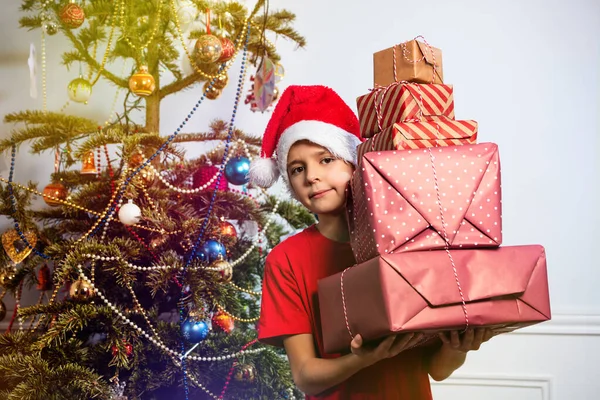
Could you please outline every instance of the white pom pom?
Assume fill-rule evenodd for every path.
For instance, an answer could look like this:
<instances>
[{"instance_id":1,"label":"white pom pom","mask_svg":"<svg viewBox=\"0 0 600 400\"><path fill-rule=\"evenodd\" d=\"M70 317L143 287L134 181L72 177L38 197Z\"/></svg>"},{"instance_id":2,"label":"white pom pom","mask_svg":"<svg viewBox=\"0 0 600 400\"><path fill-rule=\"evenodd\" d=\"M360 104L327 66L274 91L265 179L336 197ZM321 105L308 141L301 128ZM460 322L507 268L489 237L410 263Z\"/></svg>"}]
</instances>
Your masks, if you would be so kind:
<instances>
[{"instance_id":1,"label":"white pom pom","mask_svg":"<svg viewBox=\"0 0 600 400\"><path fill-rule=\"evenodd\" d=\"M276 161L272 159L259 157L261 158L255 158L251 163L248 175L250 182L258 186L265 188L272 186L277 180L279 176L279 170Z\"/></svg>"}]
</instances>

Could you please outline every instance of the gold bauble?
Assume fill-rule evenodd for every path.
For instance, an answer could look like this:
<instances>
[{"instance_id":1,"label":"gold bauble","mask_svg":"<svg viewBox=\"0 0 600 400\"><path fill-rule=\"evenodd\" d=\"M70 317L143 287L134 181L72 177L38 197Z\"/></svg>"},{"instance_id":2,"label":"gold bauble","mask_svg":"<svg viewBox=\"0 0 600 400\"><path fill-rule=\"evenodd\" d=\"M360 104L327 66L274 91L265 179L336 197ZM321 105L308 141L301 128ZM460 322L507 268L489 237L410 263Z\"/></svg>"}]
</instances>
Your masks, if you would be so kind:
<instances>
[{"instance_id":1,"label":"gold bauble","mask_svg":"<svg viewBox=\"0 0 600 400\"><path fill-rule=\"evenodd\" d=\"M137 175L138 178L142 181L144 185L149 187L150 186L154 183L155 179L155 173L153 169L146 167L140 171Z\"/></svg>"},{"instance_id":2,"label":"gold bauble","mask_svg":"<svg viewBox=\"0 0 600 400\"><path fill-rule=\"evenodd\" d=\"M0 286L6 287L15 277L16 271L14 268L9 268L0 272Z\"/></svg>"},{"instance_id":3,"label":"gold bauble","mask_svg":"<svg viewBox=\"0 0 600 400\"><path fill-rule=\"evenodd\" d=\"M221 92L221 90L216 88L215 86L209 87L210 82L208 80L204 85L203 89L205 93L205 97L210 100L212 100L216 99L220 96Z\"/></svg>"},{"instance_id":4,"label":"gold bauble","mask_svg":"<svg viewBox=\"0 0 600 400\"><path fill-rule=\"evenodd\" d=\"M59 206L62 204L56 200L50 198L45 196L50 196L64 201L68 196L68 191L65 186L60 183L51 183L44 188L43 193L43 198L46 203L51 206Z\"/></svg>"},{"instance_id":5,"label":"gold bauble","mask_svg":"<svg viewBox=\"0 0 600 400\"><path fill-rule=\"evenodd\" d=\"M130 77L129 82L129 87L132 93L138 96L148 96L154 92L155 88L155 81L153 76L149 72L147 66L141 66L139 67L138 71Z\"/></svg>"},{"instance_id":6,"label":"gold bauble","mask_svg":"<svg viewBox=\"0 0 600 400\"><path fill-rule=\"evenodd\" d=\"M233 270L231 266L227 261L221 259L217 259L211 264L211 268L219 269L216 273L216 280L221 283L225 283L231 281L233 273Z\"/></svg>"},{"instance_id":7,"label":"gold bauble","mask_svg":"<svg viewBox=\"0 0 600 400\"><path fill-rule=\"evenodd\" d=\"M223 75L219 75L214 81L213 84L213 88L220 89L224 89L226 86L228 82L228 76L225 74L221 74Z\"/></svg>"},{"instance_id":8,"label":"gold bauble","mask_svg":"<svg viewBox=\"0 0 600 400\"><path fill-rule=\"evenodd\" d=\"M202 36L196 41L195 46L195 54L197 62L203 64L207 64L214 63L219 60L222 54L222 46L221 42L218 37L213 35L207 34Z\"/></svg>"},{"instance_id":9,"label":"gold bauble","mask_svg":"<svg viewBox=\"0 0 600 400\"><path fill-rule=\"evenodd\" d=\"M250 364L246 364L242 365L238 365L234 376L235 380L239 382L243 382L252 383L255 379L256 375L256 371L254 366Z\"/></svg>"},{"instance_id":10,"label":"gold bauble","mask_svg":"<svg viewBox=\"0 0 600 400\"><path fill-rule=\"evenodd\" d=\"M73 300L81 301L85 301L91 299L94 295L94 291L92 285L86 281L81 278L71 284L70 291L70 295Z\"/></svg>"}]
</instances>

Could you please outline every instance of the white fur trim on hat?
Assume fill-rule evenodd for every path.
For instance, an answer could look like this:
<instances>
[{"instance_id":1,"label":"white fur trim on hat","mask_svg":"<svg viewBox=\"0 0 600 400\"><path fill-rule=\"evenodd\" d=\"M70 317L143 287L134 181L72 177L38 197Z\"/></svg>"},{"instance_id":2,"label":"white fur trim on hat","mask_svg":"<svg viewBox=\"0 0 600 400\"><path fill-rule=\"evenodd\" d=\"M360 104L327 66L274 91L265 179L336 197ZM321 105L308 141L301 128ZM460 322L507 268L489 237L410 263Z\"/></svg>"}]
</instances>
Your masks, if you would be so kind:
<instances>
[{"instance_id":1,"label":"white fur trim on hat","mask_svg":"<svg viewBox=\"0 0 600 400\"><path fill-rule=\"evenodd\" d=\"M332 155L349 162L356 166L357 164L357 156L356 147L361 143L360 139L356 136L335 125L316 120L302 120L288 127L281 135L277 147L277 162L280 172L289 188L289 183L287 171L288 153L293 144L302 140L307 140L311 142L322 146L328 149Z\"/></svg>"}]
</instances>

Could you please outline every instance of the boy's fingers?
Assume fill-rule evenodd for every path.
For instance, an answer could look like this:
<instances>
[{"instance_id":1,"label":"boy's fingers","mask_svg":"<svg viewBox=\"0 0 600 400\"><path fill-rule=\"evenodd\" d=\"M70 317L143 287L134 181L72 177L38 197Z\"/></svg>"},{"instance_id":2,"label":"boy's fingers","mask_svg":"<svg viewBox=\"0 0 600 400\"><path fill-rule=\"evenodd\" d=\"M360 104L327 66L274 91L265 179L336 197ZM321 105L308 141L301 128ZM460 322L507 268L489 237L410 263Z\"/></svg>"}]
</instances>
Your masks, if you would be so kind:
<instances>
[{"instance_id":1,"label":"boy's fingers","mask_svg":"<svg viewBox=\"0 0 600 400\"><path fill-rule=\"evenodd\" d=\"M358 349L362 347L362 337L358 333L353 339L351 342L351 347L354 349Z\"/></svg>"},{"instance_id":2,"label":"boy's fingers","mask_svg":"<svg viewBox=\"0 0 600 400\"><path fill-rule=\"evenodd\" d=\"M450 342L452 346L452 347L457 348L460 346L460 340L458 332L455 330L454 330L450 332Z\"/></svg>"}]
</instances>

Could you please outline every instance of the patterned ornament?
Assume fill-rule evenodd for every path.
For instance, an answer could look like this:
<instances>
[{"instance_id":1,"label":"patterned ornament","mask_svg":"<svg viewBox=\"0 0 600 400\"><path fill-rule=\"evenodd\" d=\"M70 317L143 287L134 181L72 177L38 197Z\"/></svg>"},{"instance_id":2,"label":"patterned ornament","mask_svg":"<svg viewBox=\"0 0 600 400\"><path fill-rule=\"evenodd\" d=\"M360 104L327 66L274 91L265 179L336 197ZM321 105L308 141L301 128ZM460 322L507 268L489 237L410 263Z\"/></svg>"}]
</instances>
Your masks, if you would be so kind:
<instances>
[{"instance_id":1,"label":"patterned ornament","mask_svg":"<svg viewBox=\"0 0 600 400\"><path fill-rule=\"evenodd\" d=\"M219 63L223 63L229 61L235 54L235 47L233 42L229 39L224 37L220 37L222 52L220 57L218 60Z\"/></svg>"},{"instance_id":2,"label":"patterned ornament","mask_svg":"<svg viewBox=\"0 0 600 400\"><path fill-rule=\"evenodd\" d=\"M271 60L265 57L260 65L255 77L253 89L254 99L259 110L264 112L270 106L273 101L276 80L275 71L275 66Z\"/></svg>"},{"instance_id":3,"label":"patterned ornament","mask_svg":"<svg viewBox=\"0 0 600 400\"><path fill-rule=\"evenodd\" d=\"M209 239L204 243L202 247L202 251L206 254L209 263L211 263L219 259L225 259L226 255L226 249L224 245L217 241L213 239Z\"/></svg>"},{"instance_id":4,"label":"patterned ornament","mask_svg":"<svg viewBox=\"0 0 600 400\"><path fill-rule=\"evenodd\" d=\"M148 96L152 94L155 89L155 81L153 76L149 72L147 66L143 65L139 67L137 72L130 77L129 82L129 87L132 93L138 96Z\"/></svg>"},{"instance_id":5,"label":"patterned ornament","mask_svg":"<svg viewBox=\"0 0 600 400\"><path fill-rule=\"evenodd\" d=\"M81 278L71 284L69 292L72 299L76 301L86 301L91 299L94 295L94 291L92 286L85 280Z\"/></svg>"},{"instance_id":6,"label":"patterned ornament","mask_svg":"<svg viewBox=\"0 0 600 400\"><path fill-rule=\"evenodd\" d=\"M210 34L205 34L198 39L195 44L195 54L197 62L203 64L207 64L214 63L218 61L222 54L222 46L221 42L218 37Z\"/></svg>"},{"instance_id":7,"label":"patterned ornament","mask_svg":"<svg viewBox=\"0 0 600 400\"><path fill-rule=\"evenodd\" d=\"M51 36L55 35L58 31L58 25L53 21L47 21L42 24L42 28L45 34Z\"/></svg>"},{"instance_id":8,"label":"patterned ornament","mask_svg":"<svg viewBox=\"0 0 600 400\"><path fill-rule=\"evenodd\" d=\"M138 152L136 152L130 157L129 162L129 167L131 168L135 168L139 166L144 162L144 158L143 155Z\"/></svg>"},{"instance_id":9,"label":"patterned ornament","mask_svg":"<svg viewBox=\"0 0 600 400\"><path fill-rule=\"evenodd\" d=\"M60 21L67 27L71 29L77 28L82 25L85 20L85 14L83 9L78 5L72 2L70 2L63 7L60 11L59 14Z\"/></svg>"},{"instance_id":10,"label":"patterned ornament","mask_svg":"<svg viewBox=\"0 0 600 400\"><path fill-rule=\"evenodd\" d=\"M250 383L254 382L256 375L256 371L254 366L250 364L243 364L241 365L237 365L234 377L235 381L242 382Z\"/></svg>"},{"instance_id":11,"label":"patterned ornament","mask_svg":"<svg viewBox=\"0 0 600 400\"><path fill-rule=\"evenodd\" d=\"M66 200L68 196L68 191L65 186L60 183L51 183L43 189L43 198L46 204L53 207L61 205L61 203L53 199L45 196L51 196L60 200Z\"/></svg>"},{"instance_id":12,"label":"patterned ornament","mask_svg":"<svg viewBox=\"0 0 600 400\"><path fill-rule=\"evenodd\" d=\"M92 86L90 82L81 76L80 76L70 82L68 86L68 95L71 100L75 102L82 103L87 103L92 93Z\"/></svg>"},{"instance_id":13,"label":"patterned ornament","mask_svg":"<svg viewBox=\"0 0 600 400\"><path fill-rule=\"evenodd\" d=\"M16 229L12 229L2 233L2 244L4 249L11 260L16 264L18 264L24 260L32 251L32 247L36 247L37 239L36 235L32 232L24 232L23 235L31 247L28 246L18 233Z\"/></svg>"},{"instance_id":14,"label":"patterned ornament","mask_svg":"<svg viewBox=\"0 0 600 400\"><path fill-rule=\"evenodd\" d=\"M220 89L224 89L226 86L228 82L228 75L224 73L223 73L216 78L213 83L213 88Z\"/></svg>"},{"instance_id":15,"label":"patterned ornament","mask_svg":"<svg viewBox=\"0 0 600 400\"><path fill-rule=\"evenodd\" d=\"M227 333L231 333L235 326L233 318L221 311L219 311L213 315L212 322L213 326L216 326L223 331Z\"/></svg>"},{"instance_id":16,"label":"patterned ornament","mask_svg":"<svg viewBox=\"0 0 600 400\"><path fill-rule=\"evenodd\" d=\"M194 188L197 188L203 186L219 172L219 168L215 166L211 165L207 165L199 168L193 175L193 184ZM223 191L228 191L228 183L226 179L221 178L219 184L218 190ZM213 179L212 184L205 190L215 190L216 184L216 179Z\"/></svg>"},{"instance_id":17,"label":"patterned ornament","mask_svg":"<svg viewBox=\"0 0 600 400\"><path fill-rule=\"evenodd\" d=\"M217 282L222 283L226 283L231 281L233 273L233 269L231 265L226 261L222 259L218 259L211 263L211 268L219 269L215 273Z\"/></svg>"},{"instance_id":18,"label":"patterned ornament","mask_svg":"<svg viewBox=\"0 0 600 400\"><path fill-rule=\"evenodd\" d=\"M191 343L195 344L200 342L204 340L208 337L209 332L209 328L207 323L203 321L197 321L193 319L186 319L181 326L181 331L184 338Z\"/></svg>"},{"instance_id":19,"label":"patterned ornament","mask_svg":"<svg viewBox=\"0 0 600 400\"><path fill-rule=\"evenodd\" d=\"M133 203L133 200L129 199L127 204L123 205L119 210L118 215L120 221L125 225L133 225L138 223L141 219L141 209L137 205Z\"/></svg>"},{"instance_id":20,"label":"patterned ornament","mask_svg":"<svg viewBox=\"0 0 600 400\"><path fill-rule=\"evenodd\" d=\"M225 167L225 176L229 182L235 185L243 185L248 183L248 179L247 175L249 171L250 165L250 160L245 157L234 157L228 161Z\"/></svg>"},{"instance_id":21,"label":"patterned ornament","mask_svg":"<svg viewBox=\"0 0 600 400\"><path fill-rule=\"evenodd\" d=\"M0 300L0 321L2 321L5 317L7 312L6 305L2 302L4 301Z\"/></svg>"},{"instance_id":22,"label":"patterned ornament","mask_svg":"<svg viewBox=\"0 0 600 400\"><path fill-rule=\"evenodd\" d=\"M237 241L237 233L236 229L234 225L227 221L224 220L220 222L219 230L221 235L234 240L235 241Z\"/></svg>"},{"instance_id":23,"label":"patterned ornament","mask_svg":"<svg viewBox=\"0 0 600 400\"><path fill-rule=\"evenodd\" d=\"M44 264L40 269L38 273L38 279L37 290L42 291L47 291L52 290L52 282L51 273L49 268L47 264Z\"/></svg>"},{"instance_id":24,"label":"patterned ornament","mask_svg":"<svg viewBox=\"0 0 600 400\"><path fill-rule=\"evenodd\" d=\"M205 97L210 100L214 100L218 98L220 95L222 91L214 86L210 86L210 82L208 81L204 83L203 90L204 94L205 92Z\"/></svg>"},{"instance_id":25,"label":"patterned ornament","mask_svg":"<svg viewBox=\"0 0 600 400\"><path fill-rule=\"evenodd\" d=\"M0 286L5 287L10 284L13 279L14 279L16 274L16 270L13 268L7 268L0 272Z\"/></svg>"}]
</instances>

